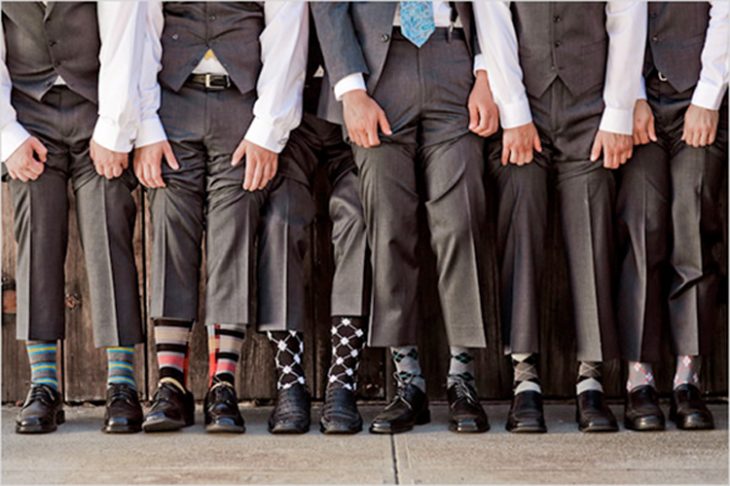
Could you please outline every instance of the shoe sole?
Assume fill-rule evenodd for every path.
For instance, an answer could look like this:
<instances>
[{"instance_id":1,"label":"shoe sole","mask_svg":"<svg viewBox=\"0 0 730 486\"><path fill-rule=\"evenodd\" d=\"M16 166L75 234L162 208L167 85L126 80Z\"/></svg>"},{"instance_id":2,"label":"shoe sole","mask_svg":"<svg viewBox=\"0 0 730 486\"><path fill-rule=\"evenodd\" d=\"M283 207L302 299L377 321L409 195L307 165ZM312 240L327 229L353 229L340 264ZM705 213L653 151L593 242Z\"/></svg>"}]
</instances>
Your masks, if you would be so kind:
<instances>
[{"instance_id":1,"label":"shoe sole","mask_svg":"<svg viewBox=\"0 0 730 486\"><path fill-rule=\"evenodd\" d=\"M427 409L419 414L415 419L414 424L407 424L402 427L397 428L387 427L382 427L372 423L368 432L376 434L397 434L410 431L417 425L424 425L430 423L431 419L430 410Z\"/></svg>"},{"instance_id":2,"label":"shoe sole","mask_svg":"<svg viewBox=\"0 0 730 486\"><path fill-rule=\"evenodd\" d=\"M605 433L618 432L619 430L617 426L605 425L599 426L591 426L583 427L579 426L579 431L585 433Z\"/></svg>"},{"instance_id":3,"label":"shoe sole","mask_svg":"<svg viewBox=\"0 0 730 486\"><path fill-rule=\"evenodd\" d=\"M647 422L636 424L629 420L625 419L624 423L624 427L629 430L632 430L638 432L664 431L666 427L663 422Z\"/></svg>"},{"instance_id":4,"label":"shoe sole","mask_svg":"<svg viewBox=\"0 0 730 486\"><path fill-rule=\"evenodd\" d=\"M276 435L299 435L306 434L310 429L309 424L305 429L283 428L269 428L269 433Z\"/></svg>"},{"instance_id":5,"label":"shoe sole","mask_svg":"<svg viewBox=\"0 0 730 486\"><path fill-rule=\"evenodd\" d=\"M189 425L182 421L161 420L159 421L151 422L147 422L143 423L142 428L144 432L162 432L177 431Z\"/></svg>"},{"instance_id":6,"label":"shoe sole","mask_svg":"<svg viewBox=\"0 0 730 486\"><path fill-rule=\"evenodd\" d=\"M338 427L331 424L325 424L324 422L320 422L320 432L327 435L353 435L358 433L363 430L363 425L361 421L357 426L353 427Z\"/></svg>"},{"instance_id":7,"label":"shoe sole","mask_svg":"<svg viewBox=\"0 0 730 486\"><path fill-rule=\"evenodd\" d=\"M475 423L463 424L465 423L459 424L460 423L449 422L449 430L456 433L483 433L488 432L490 428L489 424L485 425L479 425Z\"/></svg>"},{"instance_id":8,"label":"shoe sole","mask_svg":"<svg viewBox=\"0 0 730 486\"><path fill-rule=\"evenodd\" d=\"M542 434L547 433L547 428L538 426L518 426L511 427L506 427L506 430L511 433L526 434Z\"/></svg>"},{"instance_id":9,"label":"shoe sole","mask_svg":"<svg viewBox=\"0 0 730 486\"><path fill-rule=\"evenodd\" d=\"M53 432L57 430L57 426L65 423L65 413L63 410L59 410L56 414L55 423L48 426L37 425L21 426L16 424L16 433L21 434L38 434L49 433Z\"/></svg>"},{"instance_id":10,"label":"shoe sole","mask_svg":"<svg viewBox=\"0 0 730 486\"><path fill-rule=\"evenodd\" d=\"M115 426L111 425L111 426L107 425L102 428L103 433L116 434L128 434L137 433L142 431L142 426Z\"/></svg>"},{"instance_id":11,"label":"shoe sole","mask_svg":"<svg viewBox=\"0 0 730 486\"><path fill-rule=\"evenodd\" d=\"M213 423L206 425L206 433L236 433L240 434L245 433L245 426L223 425L223 424Z\"/></svg>"}]
</instances>

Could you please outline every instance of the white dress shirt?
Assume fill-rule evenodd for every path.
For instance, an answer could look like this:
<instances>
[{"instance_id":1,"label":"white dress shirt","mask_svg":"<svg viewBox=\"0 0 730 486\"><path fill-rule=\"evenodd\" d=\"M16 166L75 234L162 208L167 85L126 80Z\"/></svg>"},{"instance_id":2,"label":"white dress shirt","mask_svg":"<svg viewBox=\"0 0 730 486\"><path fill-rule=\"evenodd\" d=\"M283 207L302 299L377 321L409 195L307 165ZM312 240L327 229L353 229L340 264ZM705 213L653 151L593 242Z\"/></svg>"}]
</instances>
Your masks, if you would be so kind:
<instances>
[{"instance_id":1,"label":"white dress shirt","mask_svg":"<svg viewBox=\"0 0 730 486\"><path fill-rule=\"evenodd\" d=\"M699 80L694 90L691 103L697 106L712 110L718 110L725 94L730 76L730 4L726 1L710 1L711 6L709 23L701 56L701 68ZM645 81L642 77L639 95L639 99L646 99Z\"/></svg>"},{"instance_id":2,"label":"white dress shirt","mask_svg":"<svg viewBox=\"0 0 730 486\"><path fill-rule=\"evenodd\" d=\"M285 146L291 131L300 124L303 108L303 89L306 72L309 30L308 3L296 0L286 1L270 1L264 3L264 15L265 27L260 36L262 68L257 83L257 99L253 108L254 118L244 138L255 144L277 153L281 152ZM136 142L137 148L167 139L164 130L157 113L160 105L160 89L156 75L161 69L162 49L160 38L164 25L163 3L158 0L149 1L146 42L140 85L142 104L142 115ZM217 69L214 64L202 64L203 68ZM213 56L206 60L220 64ZM199 63L196 71L202 67Z\"/></svg>"},{"instance_id":3,"label":"white dress shirt","mask_svg":"<svg viewBox=\"0 0 730 486\"><path fill-rule=\"evenodd\" d=\"M132 148L139 118L137 88L138 82L138 67L141 57L144 38L144 10L139 2L113 1L106 1L97 3L98 22L101 45L99 56L100 64L98 94L99 104L98 111L99 115L92 139L105 148L119 152L129 152ZM31 136L17 120L16 113L11 103L12 82L5 62L6 54L6 46L2 23L0 21L0 160L4 162ZM56 84L64 83L57 79Z\"/></svg>"},{"instance_id":4,"label":"white dress shirt","mask_svg":"<svg viewBox=\"0 0 730 486\"><path fill-rule=\"evenodd\" d=\"M606 2L606 30L609 37L608 59L606 65L606 76L603 95L605 106L600 125L601 130L615 133L632 134L635 97L640 85L647 25L647 7L645 2L615 0ZM500 112L500 120L503 128L513 128L532 122L532 117L523 81L523 75L519 60L517 39L508 2L500 1L478 1L473 3L477 25L478 38L484 55L492 90Z\"/></svg>"},{"instance_id":5,"label":"white dress shirt","mask_svg":"<svg viewBox=\"0 0 730 486\"><path fill-rule=\"evenodd\" d=\"M334 89L335 97L339 101L345 93L356 90L366 90L366 85L362 73L351 73L335 83ZM432 0L433 6L434 22L436 27L450 27L452 20L452 8L449 1L443 0ZM476 54L474 62L474 71L482 70L486 70L482 54ZM401 26L400 9L398 4L394 18L393 26ZM457 17L454 23L454 27L462 27L461 20Z\"/></svg>"}]
</instances>

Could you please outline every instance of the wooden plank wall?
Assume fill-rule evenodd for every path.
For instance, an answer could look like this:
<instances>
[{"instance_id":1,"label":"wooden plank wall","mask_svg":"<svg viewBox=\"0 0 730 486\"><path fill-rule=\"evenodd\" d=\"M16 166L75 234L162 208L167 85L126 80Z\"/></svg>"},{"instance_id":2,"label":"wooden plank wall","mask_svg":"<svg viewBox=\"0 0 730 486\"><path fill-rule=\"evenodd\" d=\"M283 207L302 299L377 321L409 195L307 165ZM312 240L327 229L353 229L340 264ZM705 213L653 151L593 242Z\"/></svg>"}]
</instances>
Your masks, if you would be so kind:
<instances>
[{"instance_id":1,"label":"wooden plank wall","mask_svg":"<svg viewBox=\"0 0 730 486\"><path fill-rule=\"evenodd\" d=\"M549 269L543 278L544 298L541 311L541 370L545 392L549 397L564 398L573 396L576 366L569 289L554 197L551 202L547 263ZM67 282L67 335L61 354L64 394L68 402L99 401L104 399L105 368L103 351L94 348L89 313L88 287L75 219L72 215L68 257L66 262ZM310 298L310 319L307 326L306 346L306 373L315 399L323 399L330 352L329 339L329 297L332 269L326 197L319 197L317 222L312 229L312 247L309 264L312 276L307 291ZM6 184L2 184L2 275L3 293L2 336L2 403L22 400L27 390L29 377L27 358L21 343L15 340L14 268L15 262L15 245L12 233L12 207ZM420 347L432 399L445 398L445 376L448 364L448 349L435 287L434 258L428 246L428 234L424 228L419 250L424 267L420 291L424 323ZM483 254L486 279L483 292L487 310L488 348L478 353L478 383L481 395L486 399L505 399L511 395L511 368L501 349L496 282L496 257L488 247ZM250 331L244 347L240 370L239 397L267 404L275 395L273 355L265 336ZM707 391L714 395L727 396L728 342L727 301L718 302L719 309L714 352L703 370ZM363 399L383 400L392 394L392 366L383 349L368 349L362 366L360 392ZM207 367L206 332L202 325L196 325L194 331L191 376L192 388L197 398L202 399L207 385ZM138 346L137 377L146 399L154 393L157 369L152 338L152 325L148 323L148 344ZM139 209L135 240L140 275L146 276L149 270L149 216L143 195L138 190L136 197ZM612 397L622 396L625 367L616 361L605 369L607 391ZM673 359L667 343L662 362L655 369L661 392L667 393L671 388ZM328 188L325 174L320 173L315 185L318 194L327 194ZM141 302L147 301L147 278L140 278ZM494 209L490 204L489 233L494 234ZM727 188L722 199L727 234ZM722 252L726 269L727 241Z\"/></svg>"}]
</instances>

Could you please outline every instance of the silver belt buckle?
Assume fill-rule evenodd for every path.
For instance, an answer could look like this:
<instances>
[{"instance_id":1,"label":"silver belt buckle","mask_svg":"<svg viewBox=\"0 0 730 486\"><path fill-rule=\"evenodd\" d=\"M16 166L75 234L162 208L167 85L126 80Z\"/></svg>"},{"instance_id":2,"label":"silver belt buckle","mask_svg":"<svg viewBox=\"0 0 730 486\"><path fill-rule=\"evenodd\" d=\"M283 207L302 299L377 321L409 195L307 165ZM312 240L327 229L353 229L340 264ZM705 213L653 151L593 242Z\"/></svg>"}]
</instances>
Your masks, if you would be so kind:
<instances>
[{"instance_id":1,"label":"silver belt buckle","mask_svg":"<svg viewBox=\"0 0 730 486\"><path fill-rule=\"evenodd\" d=\"M668 80L668 79L662 72L658 72L658 76L659 80L663 82L667 82Z\"/></svg>"},{"instance_id":2,"label":"silver belt buckle","mask_svg":"<svg viewBox=\"0 0 730 486\"><path fill-rule=\"evenodd\" d=\"M206 75L205 73L205 87L206 89L210 89L212 87L211 82L212 77L211 74L207 73Z\"/></svg>"}]
</instances>

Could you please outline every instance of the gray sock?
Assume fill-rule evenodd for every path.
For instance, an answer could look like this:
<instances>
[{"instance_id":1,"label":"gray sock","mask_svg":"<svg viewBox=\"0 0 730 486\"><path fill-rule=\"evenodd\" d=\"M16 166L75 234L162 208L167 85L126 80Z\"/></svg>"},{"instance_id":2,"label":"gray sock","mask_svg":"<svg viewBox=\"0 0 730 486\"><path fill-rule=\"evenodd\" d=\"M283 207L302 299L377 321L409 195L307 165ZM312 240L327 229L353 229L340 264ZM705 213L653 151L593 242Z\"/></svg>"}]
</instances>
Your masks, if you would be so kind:
<instances>
[{"instance_id":1,"label":"gray sock","mask_svg":"<svg viewBox=\"0 0 730 486\"><path fill-rule=\"evenodd\" d=\"M603 392L603 389L601 381L602 375L602 363L600 362L581 361L579 364L578 377L576 387L576 394L591 390Z\"/></svg>"},{"instance_id":2,"label":"gray sock","mask_svg":"<svg viewBox=\"0 0 730 486\"><path fill-rule=\"evenodd\" d=\"M677 357L676 368L673 386L675 389L680 386L686 384L690 384L700 388L700 382L699 377L701 365L701 357L697 355L682 355Z\"/></svg>"},{"instance_id":3,"label":"gray sock","mask_svg":"<svg viewBox=\"0 0 730 486\"><path fill-rule=\"evenodd\" d=\"M534 391L542 393L537 367L537 353L514 353L511 355L513 367L513 393L516 394L526 391Z\"/></svg>"},{"instance_id":4,"label":"gray sock","mask_svg":"<svg viewBox=\"0 0 730 486\"><path fill-rule=\"evenodd\" d=\"M475 388L475 377L474 356L469 348L456 346L450 346L450 365L447 380L447 387L451 387L456 381L461 381L466 383Z\"/></svg>"},{"instance_id":5,"label":"gray sock","mask_svg":"<svg viewBox=\"0 0 730 486\"><path fill-rule=\"evenodd\" d=\"M652 366L650 363L639 362L630 361L628 364L628 376L626 388L630 392L636 388L642 386L650 386L655 389L655 380L653 375Z\"/></svg>"},{"instance_id":6,"label":"gray sock","mask_svg":"<svg viewBox=\"0 0 730 486\"><path fill-rule=\"evenodd\" d=\"M422 372L418 355L418 350L417 346L403 346L399 347L390 347L391 355L396 368L397 375L400 380L406 383L410 383L416 386L425 393L426 391L426 383Z\"/></svg>"}]
</instances>

